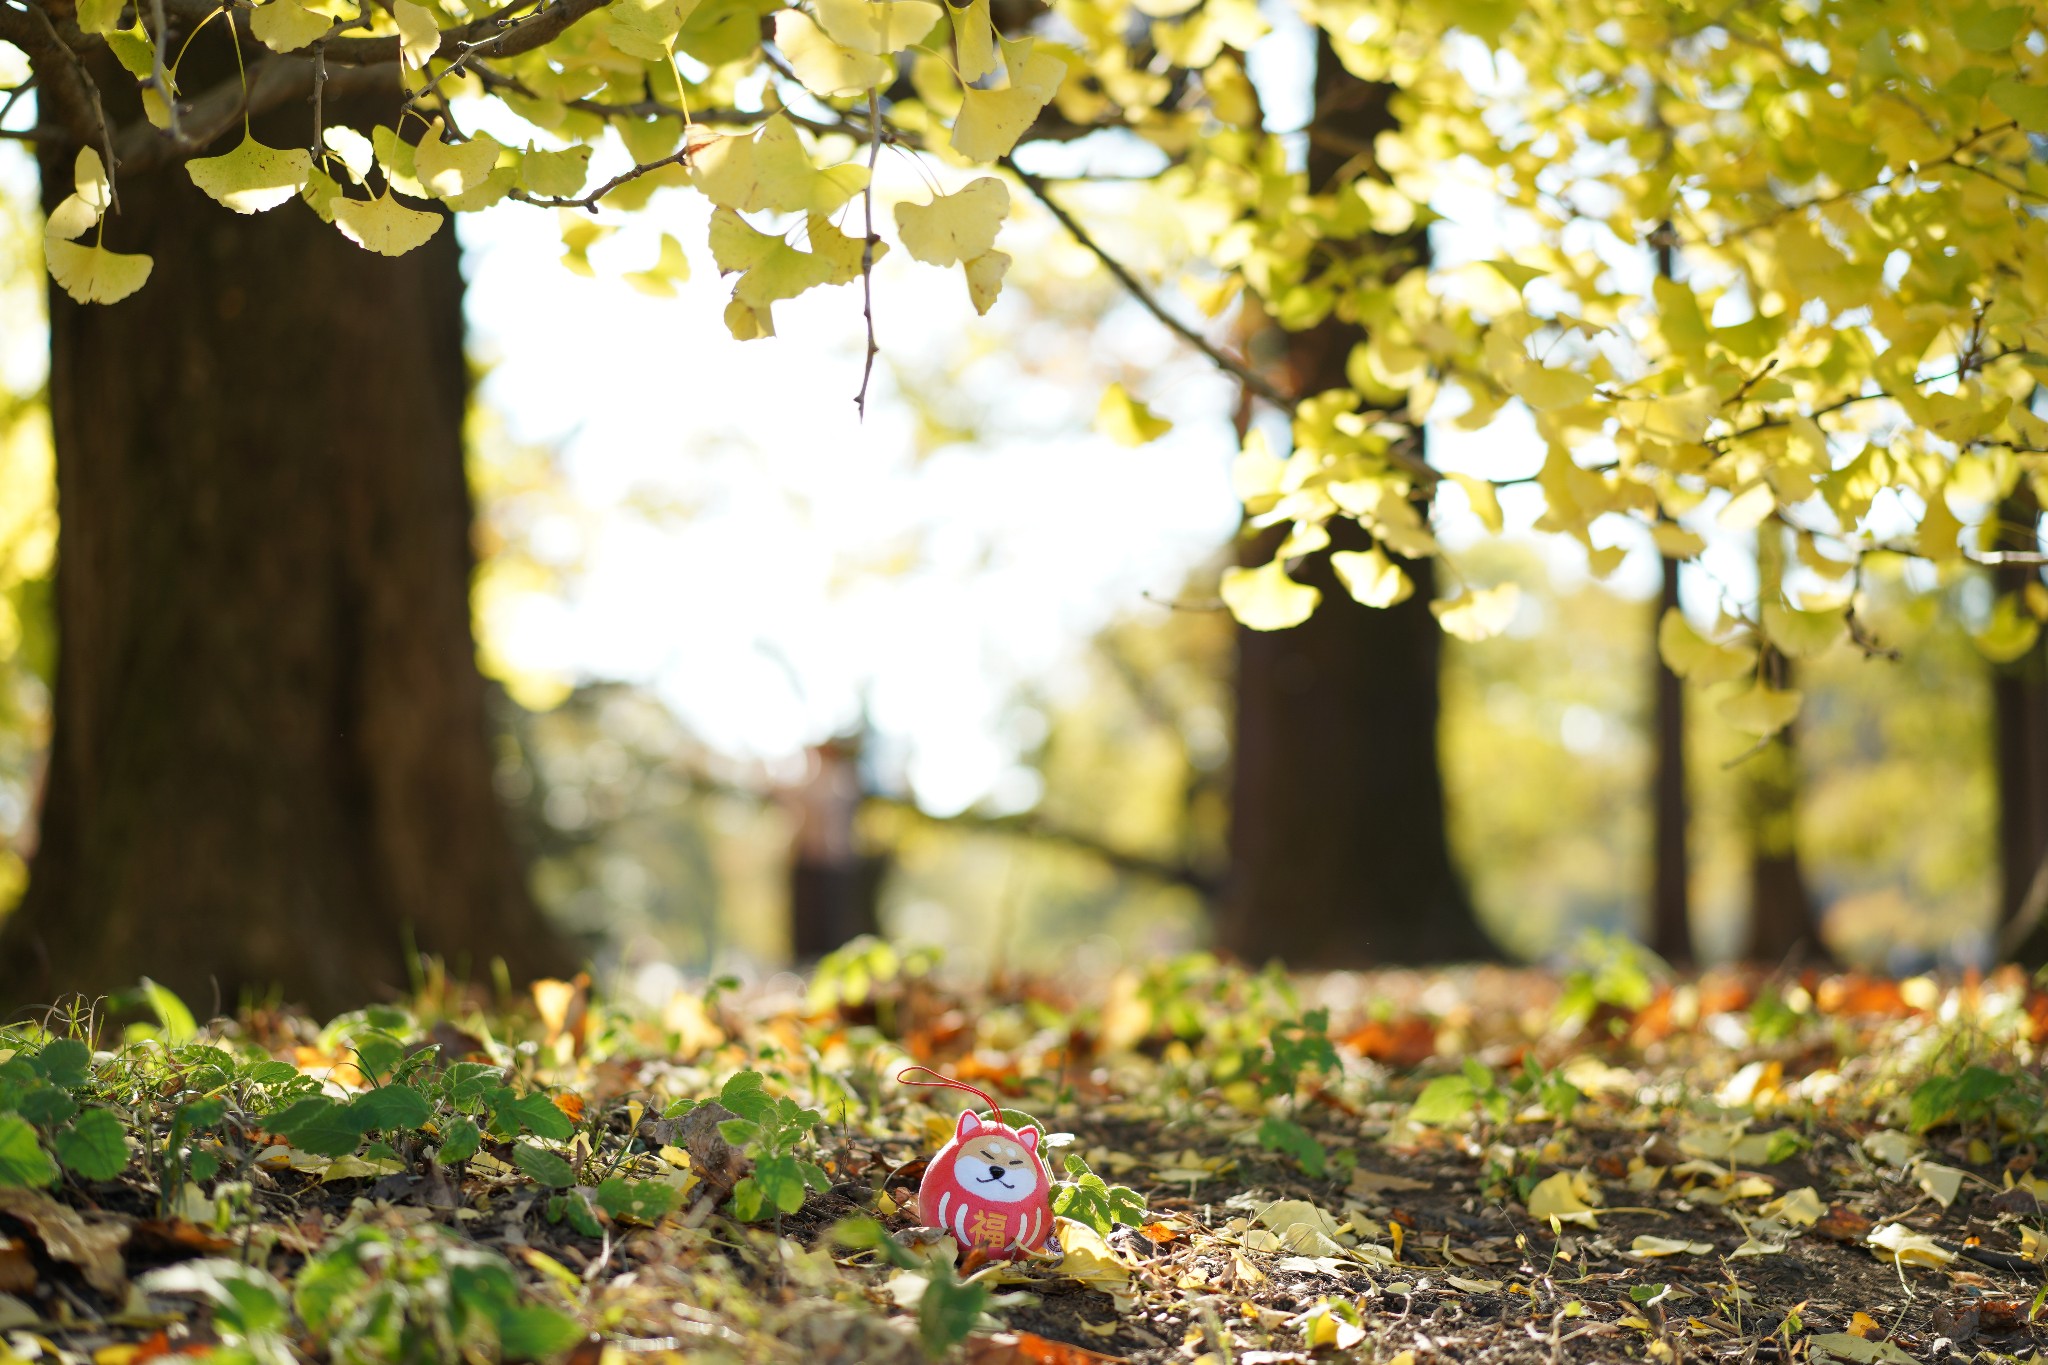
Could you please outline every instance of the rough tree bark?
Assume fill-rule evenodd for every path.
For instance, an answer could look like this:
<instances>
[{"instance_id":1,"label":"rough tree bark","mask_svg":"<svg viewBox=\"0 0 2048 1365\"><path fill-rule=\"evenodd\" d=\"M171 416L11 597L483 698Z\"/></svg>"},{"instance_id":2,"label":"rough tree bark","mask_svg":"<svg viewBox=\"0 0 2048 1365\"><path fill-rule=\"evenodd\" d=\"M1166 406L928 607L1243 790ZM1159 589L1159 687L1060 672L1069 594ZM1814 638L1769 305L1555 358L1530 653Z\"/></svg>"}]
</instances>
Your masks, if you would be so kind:
<instances>
[{"instance_id":1,"label":"rough tree bark","mask_svg":"<svg viewBox=\"0 0 2048 1365\"><path fill-rule=\"evenodd\" d=\"M2048 853L2048 639L2043 639L2019 659L1992 668L1994 765L1999 799L2000 924L2009 939L2004 945L2016 960L2033 968L2048 964L2048 917L2036 916L2030 924L2015 923ZM2029 486L2024 485L2000 507L1999 548L2027 552L2038 551L2040 508ZM2018 593L2040 578L2038 565L2004 564L1993 571L2000 594Z\"/></svg>"},{"instance_id":2,"label":"rough tree bark","mask_svg":"<svg viewBox=\"0 0 2048 1365\"><path fill-rule=\"evenodd\" d=\"M394 261L359 250L297 203L251 218L226 212L175 167L117 180L122 212L108 223L108 245L156 256L148 287L115 307L83 307L51 289L51 392L62 525L56 588L59 637L52 759L28 893L0 933L0 1003L11 1008L157 978L200 1007L273 991L324 1011L403 990L412 946L480 974L500 957L516 979L567 968L573 960L530 901L494 790L483 683L475 667L468 601L472 556L461 433L467 393L457 241L446 226L427 247ZM292 106L256 132L273 146L305 145L310 111ZM365 108L329 109L329 120L391 121L400 94L395 80ZM71 148L44 148L45 200L69 192ZM102 91L135 89L109 75Z\"/></svg>"},{"instance_id":3,"label":"rough tree bark","mask_svg":"<svg viewBox=\"0 0 2048 1365\"><path fill-rule=\"evenodd\" d=\"M1772 738L1742 762L1744 826L1749 855L1750 920L1743 958L1770 968L1794 961L1813 963L1827 960L1828 952L1818 933L1813 902L1800 865L1797 835L1799 772L1795 723ZM1784 526L1773 517L1757 529L1759 601L1776 601L1779 595L1784 571ZM1763 664L1773 686L1783 690L1794 687L1792 663L1769 649Z\"/></svg>"},{"instance_id":4,"label":"rough tree bark","mask_svg":"<svg viewBox=\"0 0 2048 1365\"><path fill-rule=\"evenodd\" d=\"M1296 570L1295 577L1322 589L1323 603L1305 624L1280 632L1239 631L1230 867L1218 914L1218 944L1254 962L1276 957L1300 966L1344 967L1468 959L1494 955L1450 855L1438 751L1440 631L1429 609L1435 581L1429 562L1404 563L1416 589L1408 600L1386 611L1360 606L1342 589L1323 551ZM1391 86L1361 81L1347 73L1324 38L1319 43L1308 167L1311 184L1321 187L1394 124ZM1352 325L1333 319L1287 338L1289 371L1297 393L1346 385L1345 362L1360 333ZM1367 537L1353 522L1332 522L1333 550L1365 548ZM1247 564L1270 559L1271 541L1250 547ZM1404 246L1421 254L1427 242L1419 236Z\"/></svg>"},{"instance_id":5,"label":"rough tree bark","mask_svg":"<svg viewBox=\"0 0 2048 1365\"><path fill-rule=\"evenodd\" d=\"M1684 681L1665 664L1654 643L1654 633L1665 612L1679 608L1680 564L1676 559L1661 558L1662 584L1653 625L1652 663L1654 674L1653 871L1650 947L1673 966L1688 967L1694 960L1689 914L1688 802Z\"/></svg>"}]
</instances>

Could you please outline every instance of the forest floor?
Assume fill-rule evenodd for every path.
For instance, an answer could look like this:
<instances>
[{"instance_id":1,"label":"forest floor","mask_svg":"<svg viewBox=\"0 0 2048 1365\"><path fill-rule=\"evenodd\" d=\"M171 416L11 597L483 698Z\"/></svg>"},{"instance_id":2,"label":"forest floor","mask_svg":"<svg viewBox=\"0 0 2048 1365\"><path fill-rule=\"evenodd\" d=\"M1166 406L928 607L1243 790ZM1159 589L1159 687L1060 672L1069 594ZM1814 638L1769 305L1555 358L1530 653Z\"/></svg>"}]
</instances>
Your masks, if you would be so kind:
<instances>
[{"instance_id":1,"label":"forest floor","mask_svg":"<svg viewBox=\"0 0 2048 1365\"><path fill-rule=\"evenodd\" d=\"M1193 958L1123 975L1078 998L1054 982L1013 979L966 991L876 943L827 962L804 1000L712 987L651 1010L592 999L583 983L541 983L530 1000L493 1002L435 980L414 999L324 1023L273 1011L199 1026L163 991L140 996L156 1021L83 1045L93 1020L73 1016L0 1035L0 1365L46 1360L128 1365L171 1354L264 1362L524 1359L614 1365L682 1358L804 1362L1153 1363L1714 1361L2032 1359L2043 1341L2048 1183L2034 1174L2048 1115L2039 1062L2048 998L2018 973L1961 981L1824 976L1670 978L1616 942L1567 971L1469 970L1285 979ZM914 1192L969 1096L895 1081L915 1063L991 1092L1013 1124L1043 1123L1063 1217L1045 1255L1004 1263L918 1226Z\"/></svg>"}]
</instances>

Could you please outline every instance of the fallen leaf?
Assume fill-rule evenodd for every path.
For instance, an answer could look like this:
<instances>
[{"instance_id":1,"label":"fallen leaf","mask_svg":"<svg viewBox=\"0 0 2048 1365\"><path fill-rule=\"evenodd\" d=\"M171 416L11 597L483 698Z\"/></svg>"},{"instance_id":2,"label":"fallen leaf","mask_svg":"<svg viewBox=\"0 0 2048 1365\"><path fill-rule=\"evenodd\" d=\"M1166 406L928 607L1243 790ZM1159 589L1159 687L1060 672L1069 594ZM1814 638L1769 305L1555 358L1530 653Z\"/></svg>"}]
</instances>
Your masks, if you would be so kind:
<instances>
[{"instance_id":1,"label":"fallen leaf","mask_svg":"<svg viewBox=\"0 0 2048 1365\"><path fill-rule=\"evenodd\" d=\"M1803 1226L1813 1226L1827 1210L1814 1187L1808 1186L1793 1190L1761 1206L1760 1213L1764 1216Z\"/></svg>"},{"instance_id":2,"label":"fallen leaf","mask_svg":"<svg viewBox=\"0 0 2048 1365\"><path fill-rule=\"evenodd\" d=\"M1925 1235L1915 1233L1901 1223L1891 1223L1878 1228L1868 1235L1865 1243L1876 1251L1886 1253L1896 1264L1935 1268L1945 1267L1956 1259L1956 1255Z\"/></svg>"},{"instance_id":3,"label":"fallen leaf","mask_svg":"<svg viewBox=\"0 0 2048 1365\"><path fill-rule=\"evenodd\" d=\"M1946 1209L1955 1201L1966 1172L1956 1168L1922 1160L1913 1167L1914 1182L1926 1194Z\"/></svg>"},{"instance_id":4,"label":"fallen leaf","mask_svg":"<svg viewBox=\"0 0 2048 1365\"><path fill-rule=\"evenodd\" d=\"M1844 1332L1809 1336L1806 1340L1812 1359L1835 1359L1853 1362L1896 1362L1902 1365L1915 1365L1914 1358L1890 1342L1870 1340Z\"/></svg>"},{"instance_id":5,"label":"fallen leaf","mask_svg":"<svg viewBox=\"0 0 2048 1365\"><path fill-rule=\"evenodd\" d=\"M86 1281L99 1292L118 1299L126 1288L127 1277L120 1251L128 1239L129 1225L108 1215L91 1222L42 1192L16 1188L0 1188L0 1212L24 1225L35 1236L51 1259L78 1266Z\"/></svg>"},{"instance_id":6,"label":"fallen leaf","mask_svg":"<svg viewBox=\"0 0 2048 1365\"><path fill-rule=\"evenodd\" d=\"M972 1365L1087 1365L1091 1362L1120 1362L1124 1357L1106 1355L1075 1345L1046 1338L1027 1332L1002 1332L971 1337L966 1345L965 1358Z\"/></svg>"},{"instance_id":7,"label":"fallen leaf","mask_svg":"<svg viewBox=\"0 0 2048 1365\"><path fill-rule=\"evenodd\" d=\"M1708 1255L1714 1252L1713 1244L1706 1242L1693 1242L1645 1235L1636 1237L1632 1242L1629 1254L1634 1257L1647 1259L1681 1255Z\"/></svg>"},{"instance_id":8,"label":"fallen leaf","mask_svg":"<svg viewBox=\"0 0 2048 1365\"><path fill-rule=\"evenodd\" d=\"M1577 1223L1590 1228L1597 1227L1595 1216L1599 1192L1591 1178L1583 1172L1560 1171L1541 1182L1530 1191L1527 1205L1530 1216L1540 1221L1556 1218L1561 1222Z\"/></svg>"},{"instance_id":9,"label":"fallen leaf","mask_svg":"<svg viewBox=\"0 0 2048 1365\"><path fill-rule=\"evenodd\" d=\"M1293 1253L1316 1257L1341 1256L1343 1249L1335 1239L1339 1227L1329 1213L1304 1200L1281 1200L1268 1204L1257 1213L1257 1221L1276 1235L1285 1249Z\"/></svg>"}]
</instances>

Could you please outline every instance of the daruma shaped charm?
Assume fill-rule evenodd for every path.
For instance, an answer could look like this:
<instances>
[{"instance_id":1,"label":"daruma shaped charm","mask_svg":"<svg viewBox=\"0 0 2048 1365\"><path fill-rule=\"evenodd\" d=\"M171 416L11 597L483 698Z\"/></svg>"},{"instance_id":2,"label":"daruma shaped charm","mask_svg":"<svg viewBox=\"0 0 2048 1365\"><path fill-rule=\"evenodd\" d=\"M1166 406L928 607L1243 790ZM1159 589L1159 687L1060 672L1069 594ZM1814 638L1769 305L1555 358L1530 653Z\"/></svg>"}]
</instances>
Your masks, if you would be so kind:
<instances>
[{"instance_id":1,"label":"daruma shaped charm","mask_svg":"<svg viewBox=\"0 0 2048 1365\"><path fill-rule=\"evenodd\" d=\"M930 1161L919 1188L918 1213L924 1224L952 1233L964 1253L974 1249L1001 1260L1044 1248L1052 1232L1051 1176L1039 1153L1040 1133L1030 1125L1018 1130L968 1111L961 1113L954 1135Z\"/></svg>"}]
</instances>

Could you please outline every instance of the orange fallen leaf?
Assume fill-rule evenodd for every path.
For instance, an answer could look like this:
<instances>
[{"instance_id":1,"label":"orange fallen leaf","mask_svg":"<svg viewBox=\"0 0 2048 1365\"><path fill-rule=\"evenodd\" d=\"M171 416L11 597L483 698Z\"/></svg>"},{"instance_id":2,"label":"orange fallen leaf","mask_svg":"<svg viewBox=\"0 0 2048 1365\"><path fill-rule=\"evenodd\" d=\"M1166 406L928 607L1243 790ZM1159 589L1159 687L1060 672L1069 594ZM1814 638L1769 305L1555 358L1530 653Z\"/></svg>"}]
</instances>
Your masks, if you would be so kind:
<instances>
[{"instance_id":1,"label":"orange fallen leaf","mask_svg":"<svg viewBox=\"0 0 2048 1365\"><path fill-rule=\"evenodd\" d=\"M1121 1362L1123 1357L1104 1355L1079 1346L1046 1338L1027 1332L1005 1332L970 1338L966 1348L969 1365L1088 1365L1092 1362Z\"/></svg>"}]
</instances>

